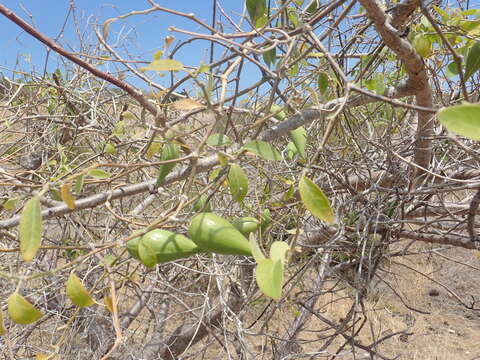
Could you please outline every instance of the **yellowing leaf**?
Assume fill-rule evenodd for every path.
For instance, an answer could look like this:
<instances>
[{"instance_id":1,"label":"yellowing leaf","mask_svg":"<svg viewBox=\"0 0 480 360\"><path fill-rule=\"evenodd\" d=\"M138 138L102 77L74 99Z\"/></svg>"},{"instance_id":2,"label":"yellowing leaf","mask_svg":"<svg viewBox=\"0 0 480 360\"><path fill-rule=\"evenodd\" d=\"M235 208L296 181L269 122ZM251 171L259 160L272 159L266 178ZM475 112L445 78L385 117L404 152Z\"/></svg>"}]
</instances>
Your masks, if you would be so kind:
<instances>
[{"instance_id":1,"label":"yellowing leaf","mask_svg":"<svg viewBox=\"0 0 480 360\"><path fill-rule=\"evenodd\" d=\"M153 58L155 62L156 61L160 60L163 54L163 51L162 50L158 50L153 54Z\"/></svg>"},{"instance_id":2,"label":"yellowing leaf","mask_svg":"<svg viewBox=\"0 0 480 360\"><path fill-rule=\"evenodd\" d=\"M142 68L141 70L143 71L147 70L158 71L173 71L184 70L183 65L181 62L171 59L158 59L160 60L155 60L147 66Z\"/></svg>"},{"instance_id":3,"label":"yellowing leaf","mask_svg":"<svg viewBox=\"0 0 480 360\"><path fill-rule=\"evenodd\" d=\"M80 307L86 307L91 305L95 303L95 302L90 295L83 285L80 279L73 273L71 273L67 282L66 287L66 291L67 295L72 302L74 304Z\"/></svg>"},{"instance_id":4,"label":"yellowing leaf","mask_svg":"<svg viewBox=\"0 0 480 360\"><path fill-rule=\"evenodd\" d=\"M189 98L184 98L186 99L181 99L176 101L171 104L171 108L175 110L188 111L206 107L204 105L194 100Z\"/></svg>"},{"instance_id":5,"label":"yellowing leaf","mask_svg":"<svg viewBox=\"0 0 480 360\"><path fill-rule=\"evenodd\" d=\"M48 360L49 358L50 357L42 353L37 353L35 356L35 360Z\"/></svg>"},{"instance_id":6,"label":"yellowing leaf","mask_svg":"<svg viewBox=\"0 0 480 360\"><path fill-rule=\"evenodd\" d=\"M113 301L111 297L109 296L105 296L103 300L106 307L110 313L113 313Z\"/></svg>"},{"instance_id":7,"label":"yellowing leaf","mask_svg":"<svg viewBox=\"0 0 480 360\"><path fill-rule=\"evenodd\" d=\"M75 209L75 200L70 191L70 184L66 183L61 186L60 191L61 197L69 209Z\"/></svg>"},{"instance_id":8,"label":"yellowing leaf","mask_svg":"<svg viewBox=\"0 0 480 360\"><path fill-rule=\"evenodd\" d=\"M8 332L7 331L4 325L3 314L3 312L0 308L0 336L3 335L4 335Z\"/></svg>"},{"instance_id":9,"label":"yellowing leaf","mask_svg":"<svg viewBox=\"0 0 480 360\"><path fill-rule=\"evenodd\" d=\"M157 142L153 142L149 147L145 156L147 159L151 159L161 148L161 143Z\"/></svg>"},{"instance_id":10,"label":"yellowing leaf","mask_svg":"<svg viewBox=\"0 0 480 360\"><path fill-rule=\"evenodd\" d=\"M13 322L24 325L32 323L40 319L43 315L43 313L37 309L27 300L22 296L15 291L8 299L8 312L11 319Z\"/></svg>"},{"instance_id":11,"label":"yellowing leaf","mask_svg":"<svg viewBox=\"0 0 480 360\"><path fill-rule=\"evenodd\" d=\"M42 228L42 219L40 201L39 197L36 196L27 201L23 208L20 219L19 229L20 241L20 252L24 261L31 261L35 256L41 244Z\"/></svg>"},{"instance_id":12,"label":"yellowing leaf","mask_svg":"<svg viewBox=\"0 0 480 360\"><path fill-rule=\"evenodd\" d=\"M302 176L299 183L299 188L300 196L304 205L314 216L328 223L332 223L335 222L335 217L332 210L328 199L320 188L312 181L308 177Z\"/></svg>"}]
</instances>

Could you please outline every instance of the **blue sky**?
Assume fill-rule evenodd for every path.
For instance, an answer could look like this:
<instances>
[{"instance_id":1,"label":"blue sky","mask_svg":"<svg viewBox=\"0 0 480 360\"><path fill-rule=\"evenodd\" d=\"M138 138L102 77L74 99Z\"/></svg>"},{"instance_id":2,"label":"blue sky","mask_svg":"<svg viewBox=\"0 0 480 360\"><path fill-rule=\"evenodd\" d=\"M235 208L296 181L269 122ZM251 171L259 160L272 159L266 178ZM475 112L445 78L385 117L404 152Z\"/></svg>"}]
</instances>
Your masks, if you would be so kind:
<instances>
[{"instance_id":1,"label":"blue sky","mask_svg":"<svg viewBox=\"0 0 480 360\"><path fill-rule=\"evenodd\" d=\"M92 31L93 24L101 25L106 19L127 13L133 10L142 10L151 7L146 0L100 0L7 0L1 2L28 22L34 25L39 31L52 38L57 38L68 14L70 1L75 3L75 18L71 13L67 20L63 37L58 40L63 46L72 51L79 51L79 34L84 39L84 43L93 46L98 43ZM177 41L189 37L176 33L170 33L167 27L172 26L196 32L205 33L206 29L186 18L160 12L150 14L135 16L114 23L110 28L109 43L114 44L119 40L124 46L117 49L126 59L128 53L137 59L151 61L153 53L163 47L165 36L173 34ZM0 16L0 46L2 50L0 56L0 71L11 78L11 74L8 70L13 68L42 75L45 67L46 47L19 28L5 17ZM184 12L193 12L199 19L211 24L212 0L156 0L162 6ZM209 63L209 43L202 41L193 41L174 57L186 65L197 66L202 62ZM235 21L239 22L243 9L244 0L221 0L222 7ZM254 65L248 65L242 76L243 87L259 79L260 73ZM48 58L47 71L52 72L59 68L63 68L61 58L52 52ZM113 72L123 68L110 62L102 69ZM144 84L136 79L127 78L128 81L139 87L146 88ZM226 20L218 13L218 20L227 26L224 32L231 32ZM470 8L478 8L480 0L471 0ZM215 50L217 60L223 49L216 44ZM162 79L156 78L154 80L167 85L168 76ZM148 76L155 76L150 72Z\"/></svg>"},{"instance_id":2,"label":"blue sky","mask_svg":"<svg viewBox=\"0 0 480 360\"><path fill-rule=\"evenodd\" d=\"M165 36L172 34L177 41L185 37L180 34L168 32L168 26L173 26L191 31L205 33L205 29L186 18L160 12L150 14L135 16L114 23L110 28L109 43L113 44L119 39L128 46L118 49L124 54L125 49L139 59L151 60L153 53L163 47ZM89 45L96 44L96 39L91 29L94 24L102 24L106 19L127 13L133 10L142 10L151 7L147 1L115 0L108 1L74 0L75 8L75 19L70 13L62 37L58 40L66 49L79 51L79 32ZM45 46L20 29L7 18L0 16L0 46L2 50L0 57L1 71L8 76L8 69L16 68L28 72L34 71L38 74L43 74L47 50ZM69 9L69 0L7 0L2 3L50 38L57 38L64 23ZM162 6L184 12L192 12L205 23L211 24L212 0L165 0L157 2ZM198 66L201 61L209 63L209 43L197 40L189 45L175 57L186 65ZM235 0L222 0L222 6L227 13L238 21L243 10L243 1ZM48 59L47 70L51 72L62 65L57 54L51 53ZM215 49L217 57L223 51L218 45ZM134 81L137 86L141 86L140 82ZM110 62L110 70L115 71Z\"/></svg>"}]
</instances>

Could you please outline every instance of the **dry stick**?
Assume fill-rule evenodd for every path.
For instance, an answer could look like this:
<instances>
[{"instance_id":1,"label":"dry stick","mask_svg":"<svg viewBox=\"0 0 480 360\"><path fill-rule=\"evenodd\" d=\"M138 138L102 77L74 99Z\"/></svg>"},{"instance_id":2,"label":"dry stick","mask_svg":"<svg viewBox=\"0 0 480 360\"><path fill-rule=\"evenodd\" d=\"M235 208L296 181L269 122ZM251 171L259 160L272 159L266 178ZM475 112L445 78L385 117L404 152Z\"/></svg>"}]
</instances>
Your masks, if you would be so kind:
<instances>
[{"instance_id":1,"label":"dry stick","mask_svg":"<svg viewBox=\"0 0 480 360\"><path fill-rule=\"evenodd\" d=\"M296 344L296 339L303 329L306 323L313 314L305 309L302 309L301 313L290 325L288 331L289 334L288 339L284 340L277 352L276 359L286 359L293 351L293 344ZM331 251L327 250L323 255L321 261L321 265L316 277L314 285L311 291L312 295L306 302L306 306L309 308L314 308L315 304L322 293L321 289L322 289L326 278L329 275Z\"/></svg>"},{"instance_id":2,"label":"dry stick","mask_svg":"<svg viewBox=\"0 0 480 360\"><path fill-rule=\"evenodd\" d=\"M467 229L470 236L470 240L475 243L478 241L476 233L474 227L475 216L480 204L480 189L479 189L472 199L470 205L468 213L467 225Z\"/></svg>"},{"instance_id":3,"label":"dry stick","mask_svg":"<svg viewBox=\"0 0 480 360\"><path fill-rule=\"evenodd\" d=\"M42 218L45 219L62 216L79 210L96 207L106 202L146 192L151 192L155 191L155 187L156 179L144 182L127 186L104 192L80 199L75 201L75 209L70 209L64 204L48 208L42 211ZM269 141L289 133L289 131L318 119L322 119L329 114L329 109L335 108L338 103L345 102L345 98L340 98L329 102L320 107L305 110L294 115L277 126L262 133L260 137L262 140ZM213 155L199 160L196 166L196 172L201 173L206 172L218 164L218 159L217 155ZM186 169L176 171L172 173L165 179L161 185L164 186L187 178L190 174L191 170L188 166ZM367 96L360 95L350 97L346 100L346 107L354 107L374 102L374 98ZM404 87L390 88L385 92L392 97L400 97L412 95L411 90ZM4 229L13 227L19 224L20 216L17 215L5 220L0 221L0 229Z\"/></svg>"},{"instance_id":4,"label":"dry stick","mask_svg":"<svg viewBox=\"0 0 480 360\"><path fill-rule=\"evenodd\" d=\"M29 24L19 17L12 11L0 3L0 13L9 19L32 36L40 41L56 52L78 65L85 69L94 75L118 87L126 92L136 100L146 109L155 116L157 113L156 107L143 96L141 91L127 83L117 78L110 74L103 72L69 52L51 39L39 32Z\"/></svg>"}]
</instances>

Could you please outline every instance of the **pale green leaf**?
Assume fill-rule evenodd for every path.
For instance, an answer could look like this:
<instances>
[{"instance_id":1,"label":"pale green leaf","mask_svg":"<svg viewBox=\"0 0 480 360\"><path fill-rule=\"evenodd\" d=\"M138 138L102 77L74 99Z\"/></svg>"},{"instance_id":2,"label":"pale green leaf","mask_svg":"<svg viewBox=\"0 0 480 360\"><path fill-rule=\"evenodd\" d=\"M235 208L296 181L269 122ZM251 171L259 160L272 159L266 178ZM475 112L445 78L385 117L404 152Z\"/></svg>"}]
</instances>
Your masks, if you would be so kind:
<instances>
[{"instance_id":1,"label":"pale green leaf","mask_svg":"<svg viewBox=\"0 0 480 360\"><path fill-rule=\"evenodd\" d=\"M262 158L266 160L278 161L282 159L281 154L273 146L266 142L261 140L252 140L246 144L242 149L252 152Z\"/></svg>"},{"instance_id":2,"label":"pale green leaf","mask_svg":"<svg viewBox=\"0 0 480 360\"><path fill-rule=\"evenodd\" d=\"M210 135L207 140L207 144L211 146L226 146L231 144L232 143L230 139L227 135L216 133L211 135Z\"/></svg>"},{"instance_id":3,"label":"pale green leaf","mask_svg":"<svg viewBox=\"0 0 480 360\"><path fill-rule=\"evenodd\" d=\"M441 124L450 131L456 134L461 135L474 140L480 140L480 105L476 104L470 104L466 103L461 105L445 108L439 111L438 118Z\"/></svg>"},{"instance_id":4,"label":"pale green leaf","mask_svg":"<svg viewBox=\"0 0 480 360\"><path fill-rule=\"evenodd\" d=\"M271 246L270 249L270 258L274 261L280 260L283 266L285 266L286 255L290 248L288 244L286 242L282 241L274 241Z\"/></svg>"},{"instance_id":5,"label":"pale green leaf","mask_svg":"<svg viewBox=\"0 0 480 360\"><path fill-rule=\"evenodd\" d=\"M295 145L291 140L287 145L286 148L286 155L287 159L292 160L294 156L298 153L298 151Z\"/></svg>"},{"instance_id":6,"label":"pale green leaf","mask_svg":"<svg viewBox=\"0 0 480 360\"><path fill-rule=\"evenodd\" d=\"M112 175L108 172L100 169L93 169L88 172L88 175L96 179L100 179L101 180L109 178Z\"/></svg>"},{"instance_id":7,"label":"pale green leaf","mask_svg":"<svg viewBox=\"0 0 480 360\"><path fill-rule=\"evenodd\" d=\"M415 37L413 41L413 45L416 51L422 58L426 58L430 56L432 52L432 45L429 39L425 36L420 34Z\"/></svg>"},{"instance_id":8,"label":"pale green leaf","mask_svg":"<svg viewBox=\"0 0 480 360\"><path fill-rule=\"evenodd\" d=\"M316 217L328 223L332 223L335 222L335 217L331 207L328 199L320 188L312 181L306 176L302 176L299 183L299 190L301 199L306 208Z\"/></svg>"},{"instance_id":9,"label":"pale green leaf","mask_svg":"<svg viewBox=\"0 0 480 360\"><path fill-rule=\"evenodd\" d=\"M257 284L262 292L267 296L275 300L279 300L281 297L283 281L283 268L282 264L280 260L274 261L271 259L264 259L259 262L257 266L255 275Z\"/></svg>"},{"instance_id":10,"label":"pale green leaf","mask_svg":"<svg viewBox=\"0 0 480 360\"><path fill-rule=\"evenodd\" d=\"M155 60L147 66L142 68L141 70L143 71L147 70L158 71L176 71L183 70L184 68L182 63L176 60L170 59L158 59L160 60Z\"/></svg>"},{"instance_id":11,"label":"pale green leaf","mask_svg":"<svg viewBox=\"0 0 480 360\"><path fill-rule=\"evenodd\" d=\"M259 263L266 258L263 253L259 246L257 241L256 240L254 233L250 233L249 238L250 245L252 252L252 254L256 262Z\"/></svg>"},{"instance_id":12,"label":"pale green leaf","mask_svg":"<svg viewBox=\"0 0 480 360\"><path fill-rule=\"evenodd\" d=\"M40 199L37 195L31 199L27 201L23 208L20 219L19 229L20 241L20 251L24 261L31 261L35 256L41 244L42 228L42 220Z\"/></svg>"},{"instance_id":13,"label":"pale green leaf","mask_svg":"<svg viewBox=\"0 0 480 360\"><path fill-rule=\"evenodd\" d=\"M292 131L291 130L290 135L292 140L297 150L301 157L305 159L305 157L306 153L305 153L307 141L307 133L306 129L302 126Z\"/></svg>"}]
</instances>

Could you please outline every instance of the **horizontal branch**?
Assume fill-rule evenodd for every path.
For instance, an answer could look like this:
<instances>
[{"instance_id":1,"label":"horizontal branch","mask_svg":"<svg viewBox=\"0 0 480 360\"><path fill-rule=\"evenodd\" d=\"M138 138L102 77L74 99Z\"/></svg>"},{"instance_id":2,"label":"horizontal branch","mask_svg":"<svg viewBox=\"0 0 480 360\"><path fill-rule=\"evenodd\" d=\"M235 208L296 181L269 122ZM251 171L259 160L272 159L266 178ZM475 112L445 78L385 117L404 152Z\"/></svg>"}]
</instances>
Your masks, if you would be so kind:
<instances>
[{"instance_id":1,"label":"horizontal branch","mask_svg":"<svg viewBox=\"0 0 480 360\"><path fill-rule=\"evenodd\" d=\"M306 109L292 116L272 129L267 130L260 135L263 140L268 141L273 140L287 134L290 131L300 126L305 125L319 119L323 119L331 111L319 109L333 109L339 104L345 102L347 107L354 107L371 103L377 100L373 98L365 95L356 95L346 98L338 98L327 103L322 106L311 109ZM154 192L156 180L151 180L131 185L100 193L81 199L75 201L75 208L71 209L65 204L51 207L42 211L42 218L47 219L61 216L84 209L96 207L110 200L114 200L147 192ZM216 154L199 160L197 164L196 172L201 173L206 172L218 164L218 158ZM164 186L185 179L189 176L191 170L189 166L188 168L171 173L164 181L161 185ZM390 88L384 93L392 97L401 97L411 95L411 90L406 87L401 86L397 88ZM13 227L19 224L20 216L17 215L6 220L0 221L0 229L4 229Z\"/></svg>"}]
</instances>

